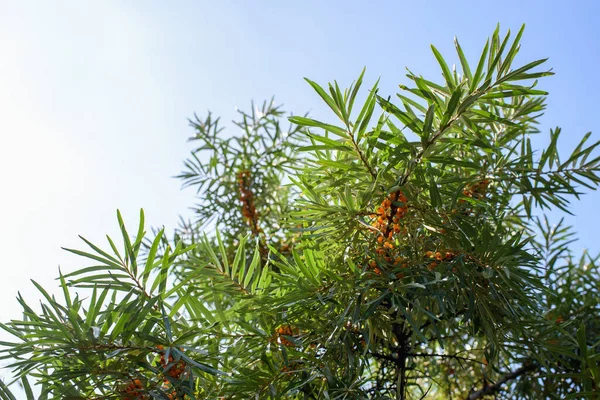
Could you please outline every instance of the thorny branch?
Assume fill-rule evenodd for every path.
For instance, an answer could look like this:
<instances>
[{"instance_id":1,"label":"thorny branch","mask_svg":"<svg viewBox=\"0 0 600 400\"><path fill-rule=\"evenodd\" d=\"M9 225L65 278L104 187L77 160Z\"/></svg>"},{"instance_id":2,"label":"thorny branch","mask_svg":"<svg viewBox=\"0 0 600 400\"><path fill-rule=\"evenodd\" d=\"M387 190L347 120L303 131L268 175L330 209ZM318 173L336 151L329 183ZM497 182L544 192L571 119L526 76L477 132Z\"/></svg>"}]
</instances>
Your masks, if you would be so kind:
<instances>
[{"instance_id":1,"label":"thorny branch","mask_svg":"<svg viewBox=\"0 0 600 400\"><path fill-rule=\"evenodd\" d=\"M518 369L512 372L508 373L501 378L494 384L486 384L481 390L473 391L468 395L467 400L473 400L480 399L487 395L493 394L501 390L502 385L507 382L511 380L515 379L529 372L536 370L539 366L533 363L525 364Z\"/></svg>"}]
</instances>

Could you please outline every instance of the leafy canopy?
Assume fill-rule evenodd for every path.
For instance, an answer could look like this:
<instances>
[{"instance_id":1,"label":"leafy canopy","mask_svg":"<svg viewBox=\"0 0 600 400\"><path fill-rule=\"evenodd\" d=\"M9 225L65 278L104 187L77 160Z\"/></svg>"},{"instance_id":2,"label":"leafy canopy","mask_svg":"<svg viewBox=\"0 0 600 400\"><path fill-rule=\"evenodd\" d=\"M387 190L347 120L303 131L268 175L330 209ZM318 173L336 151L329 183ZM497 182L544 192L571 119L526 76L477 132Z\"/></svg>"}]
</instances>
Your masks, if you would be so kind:
<instances>
[{"instance_id":1,"label":"leafy canopy","mask_svg":"<svg viewBox=\"0 0 600 400\"><path fill-rule=\"evenodd\" d=\"M118 214L122 237L120 245L110 238L105 248L81 238L90 249L69 251L87 258L91 266L58 277L64 298L58 299L34 282L44 299L37 311L19 296L24 318L0 325L14 339L1 343L1 357L32 399L31 379L39 386L40 398L113 399L323 399L520 398L529 399L596 398L600 379L599 256L575 256L569 249L575 234L561 222L553 226L543 212L556 209L567 212L584 189L595 190L600 182L600 159L587 133L570 154L559 154L560 127L550 131L550 145L534 152L531 144L547 93L537 88L539 79L553 74L539 60L513 67L523 32L501 36L497 27L478 58L470 63L455 39L459 68L451 68L436 48L431 46L443 79L437 82L408 71L409 85L401 85L395 98L380 95L377 83L364 90L364 72L345 90L336 81L325 87L306 79L332 113L326 122L303 116L289 116L290 126L281 121L285 113L271 101L240 115L238 135L224 136L217 117L192 120L194 148L179 178L199 193L193 216L169 237L163 230L146 235L143 211L137 231L132 236ZM7 385L2 384L0 398L14 399Z\"/></svg>"}]
</instances>

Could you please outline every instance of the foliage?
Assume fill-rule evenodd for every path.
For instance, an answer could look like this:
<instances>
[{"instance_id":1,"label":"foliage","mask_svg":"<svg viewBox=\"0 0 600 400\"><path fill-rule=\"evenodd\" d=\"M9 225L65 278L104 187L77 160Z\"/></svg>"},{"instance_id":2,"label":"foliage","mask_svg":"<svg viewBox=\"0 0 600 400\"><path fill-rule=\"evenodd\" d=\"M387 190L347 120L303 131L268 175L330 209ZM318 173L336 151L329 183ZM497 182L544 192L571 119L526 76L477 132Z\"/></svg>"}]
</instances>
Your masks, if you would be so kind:
<instances>
[{"instance_id":1,"label":"foliage","mask_svg":"<svg viewBox=\"0 0 600 400\"><path fill-rule=\"evenodd\" d=\"M108 237L108 250L82 239L91 250L68 250L90 260L90 266L59 277L64 297L59 301L34 282L44 299L38 312L19 297L24 318L0 325L14 340L2 343L2 357L33 399L28 378L36 381L44 398L203 399L317 399L524 398L529 399L596 398L600 375L600 308L598 256L584 254L578 259L569 249L575 234L561 222L554 227L542 213L555 208L567 212L583 188L594 190L600 182L600 158L594 151L599 142L588 145L589 133L567 157L558 153L561 129L550 131L550 145L536 153L531 144L547 93L537 88L538 79L553 74L540 68L546 59L513 68L523 30L512 40L495 30L476 62L470 65L455 39L460 71L450 67L435 47L431 46L444 80L439 84L408 71L409 86L401 85L396 98L380 96L377 82L363 93L364 70L347 90L335 82L325 87L306 79L332 113L331 121L320 121L304 116L289 116L290 129L279 128L284 113L271 102L240 116L240 136L224 137L213 115L192 121L197 144L179 178L199 192L193 220L182 224L171 241L162 230L146 238L143 213L135 236L128 233L119 214L122 250ZM1 386L0 398L13 398L7 386Z\"/></svg>"}]
</instances>

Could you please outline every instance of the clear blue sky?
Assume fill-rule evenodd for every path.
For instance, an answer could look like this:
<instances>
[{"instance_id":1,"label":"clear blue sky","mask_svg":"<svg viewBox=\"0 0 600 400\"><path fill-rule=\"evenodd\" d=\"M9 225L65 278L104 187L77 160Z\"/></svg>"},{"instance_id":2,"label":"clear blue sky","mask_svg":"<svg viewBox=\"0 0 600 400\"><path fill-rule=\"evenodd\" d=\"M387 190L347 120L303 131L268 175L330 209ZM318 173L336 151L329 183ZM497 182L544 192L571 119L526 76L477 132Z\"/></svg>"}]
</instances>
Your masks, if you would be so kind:
<instances>
[{"instance_id":1,"label":"clear blue sky","mask_svg":"<svg viewBox=\"0 0 600 400\"><path fill-rule=\"evenodd\" d=\"M173 228L192 201L191 193L181 192L175 178L189 149L187 118L210 109L228 121L235 116L234 107L246 107L252 99L261 100L273 96L297 114L309 111L320 117L326 114L319 100L302 78L307 77L322 83L335 79L348 85L366 65L368 82L382 77L381 93L394 95L398 83L406 82L404 67L437 79L439 73L429 47L432 42L451 59L454 35L458 36L470 60L475 58L497 22L515 32L523 22L527 24L519 63L548 56L556 74L540 85L551 93L541 129L561 125L566 133L561 148L567 152L584 132L593 131L595 140L600 139L597 98L599 92L600 37L598 1L307 1L56 1L0 1L0 180L2 184L0 249L3 255L2 319L20 315L14 296L19 289L32 301L36 297L28 280L32 276L46 286L55 285L58 264L66 272L82 265L59 246L79 247L78 233L102 243L106 232L117 236L115 209L120 208L132 225L136 220L139 207L145 208L149 223ZM578 230L582 239L574 248L600 250L597 239L599 193L593 193L572 206L576 217L569 220ZM545 143L546 132L537 143Z\"/></svg>"}]
</instances>

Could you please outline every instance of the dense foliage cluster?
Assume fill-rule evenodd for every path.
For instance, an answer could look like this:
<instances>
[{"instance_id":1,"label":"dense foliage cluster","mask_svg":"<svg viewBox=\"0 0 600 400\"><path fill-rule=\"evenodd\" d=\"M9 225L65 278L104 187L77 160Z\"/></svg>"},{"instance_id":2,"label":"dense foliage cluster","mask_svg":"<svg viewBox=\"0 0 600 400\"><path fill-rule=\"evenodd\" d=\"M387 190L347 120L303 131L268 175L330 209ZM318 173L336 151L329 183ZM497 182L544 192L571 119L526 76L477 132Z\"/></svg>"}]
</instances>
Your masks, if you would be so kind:
<instances>
[{"instance_id":1,"label":"dense foliage cluster","mask_svg":"<svg viewBox=\"0 0 600 400\"><path fill-rule=\"evenodd\" d=\"M408 71L409 86L401 85L396 98L380 96L377 83L363 92L364 71L347 90L334 83L325 88L307 79L331 112L331 122L293 115L283 129L283 112L271 102L240 115L239 135L225 136L213 116L192 120L197 145L180 176L186 186L198 189L193 217L170 236L161 231L146 236L142 212L137 233L128 233L119 214L122 246L109 239L106 249L82 239L91 250L68 250L89 259L90 266L59 277L64 296L57 300L34 282L45 299L38 311L19 298L24 318L0 325L14 340L2 343L1 355L32 399L31 381L38 383L42 398L99 399L449 399L517 398L530 399L598 398L600 382L600 304L598 256L577 256L568 249L575 234L561 222L553 226L543 214L552 208L566 211L584 188L595 190L599 183L600 159L586 134L570 155L557 152L561 129L551 130L549 146L534 152L531 143L547 92L537 89L538 79L552 74L539 68L545 59L513 67L523 29L513 39L495 30L476 63L469 63L455 40L459 68L450 68L436 47L431 47L444 79L440 84ZM15 398L3 383L0 398Z\"/></svg>"}]
</instances>

